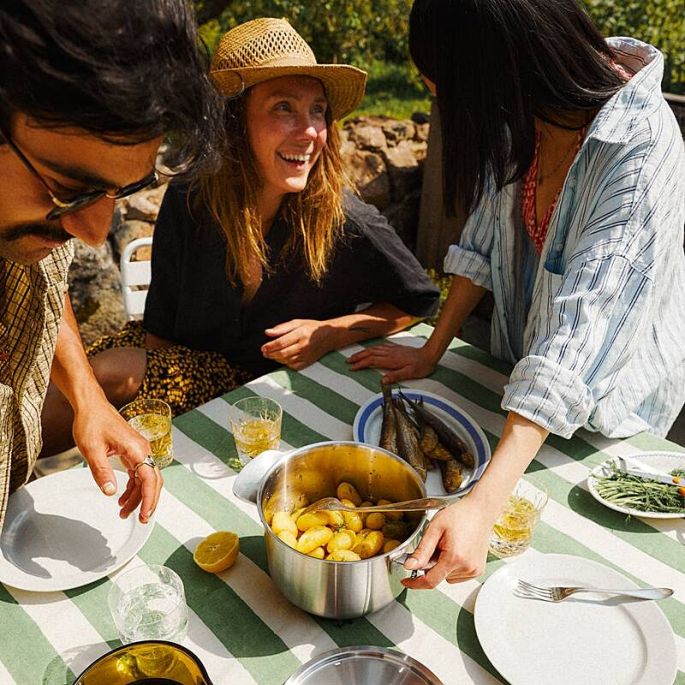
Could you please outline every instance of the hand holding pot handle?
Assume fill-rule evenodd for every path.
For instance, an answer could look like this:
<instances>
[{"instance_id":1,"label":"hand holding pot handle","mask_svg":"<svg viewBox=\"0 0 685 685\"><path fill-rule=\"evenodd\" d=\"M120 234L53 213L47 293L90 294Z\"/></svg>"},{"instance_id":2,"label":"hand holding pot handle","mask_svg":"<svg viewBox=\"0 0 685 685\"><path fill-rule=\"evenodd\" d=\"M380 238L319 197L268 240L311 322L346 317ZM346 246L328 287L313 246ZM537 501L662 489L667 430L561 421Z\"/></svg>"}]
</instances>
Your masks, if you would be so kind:
<instances>
[{"instance_id":1,"label":"hand holding pot handle","mask_svg":"<svg viewBox=\"0 0 685 685\"><path fill-rule=\"evenodd\" d=\"M412 569L410 577L413 579L424 573L432 568L437 564L437 560L431 558L421 569ZM404 553L392 559L393 562L404 566L406 561L410 558L412 558L412 555L408 553Z\"/></svg>"},{"instance_id":2,"label":"hand holding pot handle","mask_svg":"<svg viewBox=\"0 0 685 685\"><path fill-rule=\"evenodd\" d=\"M484 570L492 521L490 517L484 514L482 505L472 497L472 493L437 513L429 523L418 546L406 563L405 568L410 571L415 568L426 569L429 560L434 561L430 571L416 578L405 578L401 583L412 589L432 589L445 579L450 583L463 582L479 576Z\"/></svg>"}]
</instances>

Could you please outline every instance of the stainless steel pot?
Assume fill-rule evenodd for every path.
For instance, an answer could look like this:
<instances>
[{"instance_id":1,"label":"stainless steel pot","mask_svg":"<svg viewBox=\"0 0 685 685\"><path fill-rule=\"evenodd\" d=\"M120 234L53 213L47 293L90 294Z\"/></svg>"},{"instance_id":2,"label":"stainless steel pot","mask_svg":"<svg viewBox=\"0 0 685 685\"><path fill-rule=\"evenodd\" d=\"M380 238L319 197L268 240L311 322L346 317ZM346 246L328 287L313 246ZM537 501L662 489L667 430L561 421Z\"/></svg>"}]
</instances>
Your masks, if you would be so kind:
<instances>
[{"instance_id":1,"label":"stainless steel pot","mask_svg":"<svg viewBox=\"0 0 685 685\"><path fill-rule=\"evenodd\" d=\"M426 521L425 514L415 513L410 521L416 526L412 534L399 546L390 552L369 559L353 562L339 562L320 560L303 554L290 547L275 535L268 524L273 508L291 510L307 501L312 502L322 497L335 494L337 485L343 480L352 483L364 499L376 500L382 498L397 501L425 497L424 483L412 467L398 457L380 448L353 442L326 442L307 446L286 454L269 469L260 485L257 496L257 504L264 529L268 564L271 577L289 601L308 612L323 617L339 619L355 618L379 610L394 600L404 590L400 581L409 575L402 565L404 558L416 548Z\"/></svg>"}]
</instances>

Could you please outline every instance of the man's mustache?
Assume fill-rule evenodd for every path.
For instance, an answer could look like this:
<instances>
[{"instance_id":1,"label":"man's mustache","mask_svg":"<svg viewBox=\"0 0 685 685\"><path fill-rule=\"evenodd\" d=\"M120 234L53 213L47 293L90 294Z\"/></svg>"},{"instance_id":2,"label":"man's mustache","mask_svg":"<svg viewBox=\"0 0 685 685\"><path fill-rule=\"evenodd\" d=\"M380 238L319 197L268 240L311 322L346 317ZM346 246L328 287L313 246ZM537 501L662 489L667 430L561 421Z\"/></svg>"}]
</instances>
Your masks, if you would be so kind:
<instances>
[{"instance_id":1,"label":"man's mustache","mask_svg":"<svg viewBox=\"0 0 685 685\"><path fill-rule=\"evenodd\" d=\"M17 225L5 230L2 235L2 239L7 242L13 242L27 236L33 236L56 242L66 242L74 237L59 227L52 224L33 224L23 224Z\"/></svg>"}]
</instances>

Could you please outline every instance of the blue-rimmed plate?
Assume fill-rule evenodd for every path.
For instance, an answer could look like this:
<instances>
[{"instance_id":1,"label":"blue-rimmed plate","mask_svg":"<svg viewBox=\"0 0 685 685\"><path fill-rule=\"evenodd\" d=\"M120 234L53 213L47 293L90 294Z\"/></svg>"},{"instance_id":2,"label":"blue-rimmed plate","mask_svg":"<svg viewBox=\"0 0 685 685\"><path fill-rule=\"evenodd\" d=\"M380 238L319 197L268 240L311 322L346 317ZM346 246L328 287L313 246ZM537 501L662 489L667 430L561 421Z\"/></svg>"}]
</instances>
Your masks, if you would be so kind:
<instances>
[{"instance_id":1,"label":"blue-rimmed plate","mask_svg":"<svg viewBox=\"0 0 685 685\"><path fill-rule=\"evenodd\" d=\"M451 496L456 499L468 492L482 475L491 457L490 447L485 435L479 426L468 414L451 402L433 393L403 388L402 394L413 401L422 399L427 409L433 413L456 432L471 450L475 458L475 465L473 469L464 467L462 484L459 490ZM353 440L379 446L381 430L383 397L380 392L362 405L356 414L353 425ZM440 468L429 471L426 481L427 494L433 496L448 496L442 484Z\"/></svg>"}]
</instances>

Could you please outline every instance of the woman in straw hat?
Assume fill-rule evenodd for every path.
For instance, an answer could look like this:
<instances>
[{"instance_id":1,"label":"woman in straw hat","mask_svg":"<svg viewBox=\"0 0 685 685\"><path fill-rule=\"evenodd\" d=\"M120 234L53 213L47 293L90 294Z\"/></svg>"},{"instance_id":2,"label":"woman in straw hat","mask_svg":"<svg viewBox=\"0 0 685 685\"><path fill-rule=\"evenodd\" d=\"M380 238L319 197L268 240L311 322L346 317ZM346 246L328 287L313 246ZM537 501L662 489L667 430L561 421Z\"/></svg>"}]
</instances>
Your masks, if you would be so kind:
<instances>
[{"instance_id":1,"label":"woman in straw hat","mask_svg":"<svg viewBox=\"0 0 685 685\"><path fill-rule=\"evenodd\" d=\"M102 339L90 348L91 362L111 401L118 406L137 396L165 398L177 415L281 364L299 370L341 346L394 332L435 311L438 291L383 217L346 190L335 121L350 113L363 97L366 73L351 66L318 64L309 46L284 19L256 19L232 29L220 41L210 72L219 90L225 95L225 152L220 170L191 187L172 184L166 193L155 230L151 281L143 322L129 322L121 333ZM50 401L44 413L46 451L67 448L69 423L57 401Z\"/></svg>"}]
</instances>

